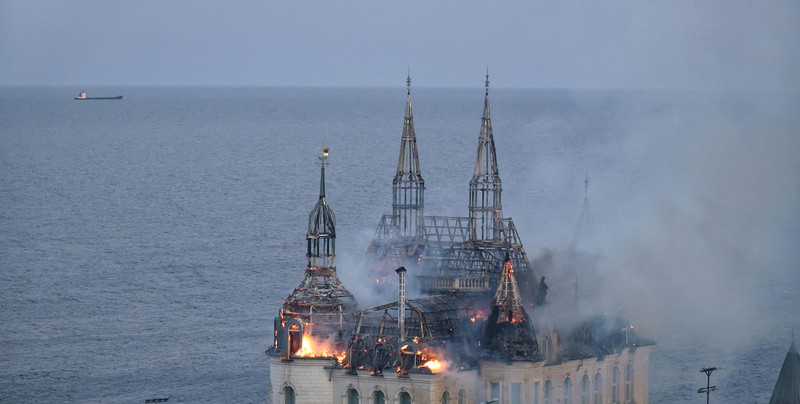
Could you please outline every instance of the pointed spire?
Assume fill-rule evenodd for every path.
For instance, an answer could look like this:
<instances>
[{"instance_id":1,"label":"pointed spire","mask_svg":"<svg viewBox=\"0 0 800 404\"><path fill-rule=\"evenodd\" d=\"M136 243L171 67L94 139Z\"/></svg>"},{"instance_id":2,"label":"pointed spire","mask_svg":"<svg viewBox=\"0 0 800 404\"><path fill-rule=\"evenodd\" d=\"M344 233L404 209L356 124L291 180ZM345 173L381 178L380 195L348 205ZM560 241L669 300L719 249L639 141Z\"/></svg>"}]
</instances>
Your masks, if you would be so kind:
<instances>
[{"instance_id":1,"label":"pointed spire","mask_svg":"<svg viewBox=\"0 0 800 404\"><path fill-rule=\"evenodd\" d=\"M304 334L323 341L342 336L351 326L351 316L357 309L357 302L353 296L342 284L338 277L335 265L335 217L326 200L325 193L325 168L328 156L328 148L323 146L320 162L320 197L309 215L309 222L307 236L307 264L303 281L298 285L284 302L280 312L280 322L276 322L276 336L280 334L284 337L276 337L276 347L283 350L292 349L285 354L287 358L292 356L297 348L289 342L288 332L292 324L291 320L300 320Z\"/></svg>"},{"instance_id":2,"label":"pointed spire","mask_svg":"<svg viewBox=\"0 0 800 404\"><path fill-rule=\"evenodd\" d=\"M411 80L409 75L406 80L407 86L407 99L400 151L396 174L393 180L393 202L392 223L397 232L397 237L410 238L421 236L423 230L422 221L424 202L424 181L421 175L416 140L410 94Z\"/></svg>"},{"instance_id":3,"label":"pointed spire","mask_svg":"<svg viewBox=\"0 0 800 404\"><path fill-rule=\"evenodd\" d=\"M571 251L575 249L579 241L589 235L592 227L588 193L588 169L587 169L584 183L585 187L585 196L583 205L570 246Z\"/></svg>"},{"instance_id":4,"label":"pointed spire","mask_svg":"<svg viewBox=\"0 0 800 404\"><path fill-rule=\"evenodd\" d=\"M308 267L319 268L335 268L335 216L328 205L325 194L325 165L327 164L328 152L328 148L324 147L322 151L322 155L319 159L321 164L320 181L320 192L319 199L314 208L309 215L309 221L307 237L308 243L307 251L308 263Z\"/></svg>"},{"instance_id":5,"label":"pointed spire","mask_svg":"<svg viewBox=\"0 0 800 404\"><path fill-rule=\"evenodd\" d=\"M321 168L320 185L320 197L323 198L325 197L325 166L327 163L329 153L329 149L323 146L323 151L322 156L318 157L320 161Z\"/></svg>"},{"instance_id":6,"label":"pointed spire","mask_svg":"<svg viewBox=\"0 0 800 404\"><path fill-rule=\"evenodd\" d=\"M794 403L800 402L800 356L795 347L793 340L784 361L771 397L769 403L771 404Z\"/></svg>"},{"instance_id":7,"label":"pointed spire","mask_svg":"<svg viewBox=\"0 0 800 404\"><path fill-rule=\"evenodd\" d=\"M410 68L409 66L407 79L406 84L407 82L407 94L410 95L411 80L410 77ZM410 105L410 100L409 103Z\"/></svg>"},{"instance_id":8,"label":"pointed spire","mask_svg":"<svg viewBox=\"0 0 800 404\"><path fill-rule=\"evenodd\" d=\"M489 82L489 70L487 65L486 75L485 88L485 95L488 96Z\"/></svg>"},{"instance_id":9,"label":"pointed spire","mask_svg":"<svg viewBox=\"0 0 800 404\"><path fill-rule=\"evenodd\" d=\"M512 263L507 256L499 284L493 299L493 305L499 308L500 313L504 313L510 317L505 320L509 322L514 322L514 317L519 316L525 313L520 292L515 278Z\"/></svg>"},{"instance_id":10,"label":"pointed spire","mask_svg":"<svg viewBox=\"0 0 800 404\"><path fill-rule=\"evenodd\" d=\"M487 67L485 100L475 167L473 177L470 183L469 224L470 237L473 241L488 240L497 241L501 239L502 223L502 206L501 202L502 184L499 176L490 113L488 93L489 81Z\"/></svg>"}]
</instances>

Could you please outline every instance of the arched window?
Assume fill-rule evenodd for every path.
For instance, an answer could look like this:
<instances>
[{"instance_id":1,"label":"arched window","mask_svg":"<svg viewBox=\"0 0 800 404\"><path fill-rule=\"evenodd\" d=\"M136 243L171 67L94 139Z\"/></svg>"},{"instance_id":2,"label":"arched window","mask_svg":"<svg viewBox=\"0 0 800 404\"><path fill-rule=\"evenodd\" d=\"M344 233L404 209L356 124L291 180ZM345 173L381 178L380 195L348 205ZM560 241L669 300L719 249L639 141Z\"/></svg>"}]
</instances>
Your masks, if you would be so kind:
<instances>
[{"instance_id":1,"label":"arched window","mask_svg":"<svg viewBox=\"0 0 800 404\"><path fill-rule=\"evenodd\" d=\"M593 395L592 404L602 404L603 390L602 380L602 376L598 373L594 376L593 387Z\"/></svg>"},{"instance_id":2,"label":"arched window","mask_svg":"<svg viewBox=\"0 0 800 404\"><path fill-rule=\"evenodd\" d=\"M441 404L449 404L450 402L450 395L448 391L446 391L442 393L441 402Z\"/></svg>"},{"instance_id":3,"label":"arched window","mask_svg":"<svg viewBox=\"0 0 800 404\"><path fill-rule=\"evenodd\" d=\"M398 396L398 400L399 404L411 404L411 397L409 393L404 391L400 392Z\"/></svg>"},{"instance_id":4,"label":"arched window","mask_svg":"<svg viewBox=\"0 0 800 404\"><path fill-rule=\"evenodd\" d=\"M612 370L612 385L611 389L612 389L611 393L612 397L611 398L612 404L619 404L619 384L620 372L618 366L615 365Z\"/></svg>"},{"instance_id":5,"label":"arched window","mask_svg":"<svg viewBox=\"0 0 800 404\"><path fill-rule=\"evenodd\" d=\"M346 395L347 397L347 404L358 404L360 403L360 399L358 391L353 388L349 388Z\"/></svg>"},{"instance_id":6,"label":"arched window","mask_svg":"<svg viewBox=\"0 0 800 404\"><path fill-rule=\"evenodd\" d=\"M589 397L590 380L588 374L584 374L582 378L581 385L581 404L590 404Z\"/></svg>"},{"instance_id":7,"label":"arched window","mask_svg":"<svg viewBox=\"0 0 800 404\"><path fill-rule=\"evenodd\" d=\"M552 382L549 380L547 380L544 385L544 389L543 396L544 404L551 404L552 388Z\"/></svg>"},{"instance_id":8,"label":"arched window","mask_svg":"<svg viewBox=\"0 0 800 404\"><path fill-rule=\"evenodd\" d=\"M284 404L295 404L295 392L293 388L289 386L285 386L283 389L284 400Z\"/></svg>"},{"instance_id":9,"label":"arched window","mask_svg":"<svg viewBox=\"0 0 800 404\"><path fill-rule=\"evenodd\" d=\"M628 364L626 368L625 375L625 393L624 395L626 404L633 401L633 369L631 364Z\"/></svg>"},{"instance_id":10,"label":"arched window","mask_svg":"<svg viewBox=\"0 0 800 404\"><path fill-rule=\"evenodd\" d=\"M385 394L380 390L375 390L373 393L373 403L376 404L385 404L386 400L385 399Z\"/></svg>"},{"instance_id":11,"label":"arched window","mask_svg":"<svg viewBox=\"0 0 800 404\"><path fill-rule=\"evenodd\" d=\"M463 388L459 390L458 395L458 404L467 404L467 395L464 389Z\"/></svg>"},{"instance_id":12,"label":"arched window","mask_svg":"<svg viewBox=\"0 0 800 404\"><path fill-rule=\"evenodd\" d=\"M564 398L563 403L566 404L572 404L571 400L572 384L571 380L568 376L564 381L564 392L563 396Z\"/></svg>"}]
</instances>

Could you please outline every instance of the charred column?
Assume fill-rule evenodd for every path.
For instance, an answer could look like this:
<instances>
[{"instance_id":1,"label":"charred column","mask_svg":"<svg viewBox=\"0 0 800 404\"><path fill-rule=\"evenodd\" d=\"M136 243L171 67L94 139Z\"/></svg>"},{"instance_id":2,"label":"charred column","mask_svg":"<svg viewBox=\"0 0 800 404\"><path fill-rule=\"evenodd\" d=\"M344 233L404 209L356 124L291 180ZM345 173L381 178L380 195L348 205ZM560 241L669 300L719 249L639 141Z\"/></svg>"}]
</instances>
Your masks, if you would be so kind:
<instances>
[{"instance_id":1,"label":"charred column","mask_svg":"<svg viewBox=\"0 0 800 404\"><path fill-rule=\"evenodd\" d=\"M398 325L400 333L400 340L404 341L406 337L405 322L405 277L406 271L405 267L399 267L396 271L399 277L399 285L398 308Z\"/></svg>"}]
</instances>

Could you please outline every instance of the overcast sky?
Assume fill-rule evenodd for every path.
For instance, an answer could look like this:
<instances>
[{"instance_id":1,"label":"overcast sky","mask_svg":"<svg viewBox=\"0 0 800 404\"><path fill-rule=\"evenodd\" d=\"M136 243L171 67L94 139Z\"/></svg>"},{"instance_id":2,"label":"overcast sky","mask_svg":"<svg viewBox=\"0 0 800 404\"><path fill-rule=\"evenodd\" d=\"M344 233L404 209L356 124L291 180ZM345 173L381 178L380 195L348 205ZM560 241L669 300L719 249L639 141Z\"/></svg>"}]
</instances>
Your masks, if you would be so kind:
<instances>
[{"instance_id":1,"label":"overcast sky","mask_svg":"<svg viewBox=\"0 0 800 404\"><path fill-rule=\"evenodd\" d=\"M75 1L53 0L31 1L0 0L0 85L260 85L321 86L402 86L409 66L416 85L427 87L480 87L487 64L497 87L727 89L800 90L800 3L796 1L495 1L250 1Z\"/></svg>"}]
</instances>

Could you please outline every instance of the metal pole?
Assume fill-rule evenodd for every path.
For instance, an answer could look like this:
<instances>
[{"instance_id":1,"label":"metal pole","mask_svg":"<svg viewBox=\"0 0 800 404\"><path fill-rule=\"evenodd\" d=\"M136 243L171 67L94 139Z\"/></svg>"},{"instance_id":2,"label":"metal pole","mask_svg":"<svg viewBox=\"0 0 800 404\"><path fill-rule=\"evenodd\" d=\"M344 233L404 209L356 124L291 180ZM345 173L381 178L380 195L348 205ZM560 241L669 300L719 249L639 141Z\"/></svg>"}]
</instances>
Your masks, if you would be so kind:
<instances>
[{"instance_id":1,"label":"metal pole","mask_svg":"<svg viewBox=\"0 0 800 404\"><path fill-rule=\"evenodd\" d=\"M705 373L707 376L707 387L699 389L697 393L706 393L707 397L707 404L711 403L710 402L710 392L718 390L716 386L710 386L710 376L713 371L719 369L715 367L711 367L709 368L704 368L700 370L701 373Z\"/></svg>"},{"instance_id":2,"label":"metal pole","mask_svg":"<svg viewBox=\"0 0 800 404\"><path fill-rule=\"evenodd\" d=\"M406 269L402 266L395 270L399 277L399 286L398 319L398 325L400 329L400 342L405 341L406 336L404 322L405 324L405 277Z\"/></svg>"}]
</instances>

